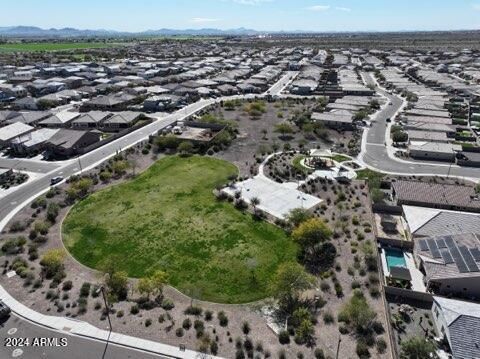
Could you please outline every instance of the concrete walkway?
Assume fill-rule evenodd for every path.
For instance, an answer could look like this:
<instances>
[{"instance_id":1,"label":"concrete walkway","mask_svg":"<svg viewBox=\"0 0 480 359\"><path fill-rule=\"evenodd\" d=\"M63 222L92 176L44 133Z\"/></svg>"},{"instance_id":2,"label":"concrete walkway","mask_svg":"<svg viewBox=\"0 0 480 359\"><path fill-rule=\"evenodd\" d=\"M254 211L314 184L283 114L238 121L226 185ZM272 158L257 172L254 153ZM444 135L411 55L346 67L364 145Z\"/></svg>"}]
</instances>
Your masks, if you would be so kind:
<instances>
[{"instance_id":1,"label":"concrete walkway","mask_svg":"<svg viewBox=\"0 0 480 359\"><path fill-rule=\"evenodd\" d=\"M17 315L27 320L44 327L61 332L67 335L74 335L99 341L108 342L116 345L160 355L171 358L191 359L194 358L216 358L220 359L220 357L212 356L190 350L181 351L178 346L176 347L152 341L112 332L109 339L109 331L100 329L86 322L65 317L50 316L39 313L25 306L14 298L0 285L0 299Z\"/></svg>"}]
</instances>

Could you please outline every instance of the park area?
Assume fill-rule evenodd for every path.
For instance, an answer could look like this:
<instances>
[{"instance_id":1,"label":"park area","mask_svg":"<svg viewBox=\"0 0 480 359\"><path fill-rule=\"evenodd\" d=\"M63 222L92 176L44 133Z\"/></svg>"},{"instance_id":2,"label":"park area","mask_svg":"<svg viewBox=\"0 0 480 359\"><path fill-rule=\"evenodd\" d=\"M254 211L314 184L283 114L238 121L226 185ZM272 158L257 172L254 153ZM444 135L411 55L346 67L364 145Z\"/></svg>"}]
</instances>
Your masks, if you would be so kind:
<instances>
[{"instance_id":1,"label":"park area","mask_svg":"<svg viewBox=\"0 0 480 359\"><path fill-rule=\"evenodd\" d=\"M50 51L60 51L81 49L102 48L110 47L115 45L111 43L99 42L30 42L28 43L12 43L0 44L0 52L27 52Z\"/></svg>"},{"instance_id":2,"label":"park area","mask_svg":"<svg viewBox=\"0 0 480 359\"><path fill-rule=\"evenodd\" d=\"M235 209L231 203L218 201L212 192L216 187L226 184L231 176L237 173L237 167L227 162L212 158L195 156L189 157L171 156L160 160L132 181L110 187L89 196L74 206L64 221L62 230L65 246L77 260L91 268L100 269L113 259L129 276L138 278L146 276L157 270L163 270L168 273L171 285L188 294L195 291L200 293L199 297L205 300L226 303L243 303L262 299L271 295L270 286L271 279L280 263L296 261L297 247L281 229L263 221L254 219L252 215Z\"/></svg>"}]
</instances>

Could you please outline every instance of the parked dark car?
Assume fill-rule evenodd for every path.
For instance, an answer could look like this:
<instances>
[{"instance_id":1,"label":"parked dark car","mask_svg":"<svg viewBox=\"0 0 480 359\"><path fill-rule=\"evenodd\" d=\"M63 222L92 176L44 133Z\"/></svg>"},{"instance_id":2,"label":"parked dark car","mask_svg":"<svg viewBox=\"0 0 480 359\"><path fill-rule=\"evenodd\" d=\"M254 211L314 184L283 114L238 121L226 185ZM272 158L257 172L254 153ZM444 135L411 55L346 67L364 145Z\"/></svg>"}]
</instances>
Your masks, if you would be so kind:
<instances>
[{"instance_id":1,"label":"parked dark car","mask_svg":"<svg viewBox=\"0 0 480 359\"><path fill-rule=\"evenodd\" d=\"M11 311L11 310L1 299L0 301L0 319L2 319L6 318L10 315Z\"/></svg>"}]
</instances>

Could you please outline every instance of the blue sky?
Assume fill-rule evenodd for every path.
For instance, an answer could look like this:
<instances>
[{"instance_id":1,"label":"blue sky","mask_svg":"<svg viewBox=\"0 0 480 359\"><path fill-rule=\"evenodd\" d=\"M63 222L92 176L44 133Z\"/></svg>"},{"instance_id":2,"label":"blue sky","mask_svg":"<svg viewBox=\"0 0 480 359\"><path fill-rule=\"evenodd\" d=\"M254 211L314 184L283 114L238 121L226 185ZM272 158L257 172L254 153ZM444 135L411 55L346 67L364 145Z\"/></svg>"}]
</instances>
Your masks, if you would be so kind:
<instances>
[{"instance_id":1,"label":"blue sky","mask_svg":"<svg viewBox=\"0 0 480 359\"><path fill-rule=\"evenodd\" d=\"M432 30L480 29L480 0L318 0L145 0L3 0L2 9L0 13L0 26L31 25L45 28L56 27L74 27L84 29L110 29L126 31L140 31L150 29L169 28L177 29L211 27L225 29L243 27L261 30L363 31Z\"/></svg>"}]
</instances>

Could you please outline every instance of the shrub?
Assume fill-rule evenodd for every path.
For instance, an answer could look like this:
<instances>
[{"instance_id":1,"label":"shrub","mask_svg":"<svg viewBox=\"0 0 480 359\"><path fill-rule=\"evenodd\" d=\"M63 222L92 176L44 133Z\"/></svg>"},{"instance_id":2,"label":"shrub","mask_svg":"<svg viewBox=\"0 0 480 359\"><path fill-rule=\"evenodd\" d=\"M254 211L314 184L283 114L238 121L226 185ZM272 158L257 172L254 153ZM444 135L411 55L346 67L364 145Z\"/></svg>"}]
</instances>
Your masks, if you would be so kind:
<instances>
[{"instance_id":1,"label":"shrub","mask_svg":"<svg viewBox=\"0 0 480 359\"><path fill-rule=\"evenodd\" d=\"M58 249L51 249L44 254L40 263L42 267L42 270L47 278L51 278L57 275L63 274L64 268L63 262L65 254L64 250Z\"/></svg>"},{"instance_id":2,"label":"shrub","mask_svg":"<svg viewBox=\"0 0 480 359\"><path fill-rule=\"evenodd\" d=\"M81 287L80 292L80 297L81 297L85 298L89 296L91 284L88 282L84 282Z\"/></svg>"},{"instance_id":3,"label":"shrub","mask_svg":"<svg viewBox=\"0 0 480 359\"><path fill-rule=\"evenodd\" d=\"M73 285L72 281L66 281L64 282L62 287L63 291L68 291L72 289Z\"/></svg>"},{"instance_id":4,"label":"shrub","mask_svg":"<svg viewBox=\"0 0 480 359\"><path fill-rule=\"evenodd\" d=\"M51 203L48 205L47 212L47 218L50 222L55 223L57 217L59 213L59 205L55 203Z\"/></svg>"},{"instance_id":5,"label":"shrub","mask_svg":"<svg viewBox=\"0 0 480 359\"><path fill-rule=\"evenodd\" d=\"M190 306L185 309L184 314L188 315L192 315L199 316L202 314L203 310L201 307L194 306Z\"/></svg>"},{"instance_id":6,"label":"shrub","mask_svg":"<svg viewBox=\"0 0 480 359\"><path fill-rule=\"evenodd\" d=\"M210 344L210 351L212 355L217 355L218 353L218 345L216 341L212 341Z\"/></svg>"},{"instance_id":7,"label":"shrub","mask_svg":"<svg viewBox=\"0 0 480 359\"><path fill-rule=\"evenodd\" d=\"M116 315L118 318L122 318L124 315L124 311L122 310L118 310L120 311L117 311Z\"/></svg>"},{"instance_id":8,"label":"shrub","mask_svg":"<svg viewBox=\"0 0 480 359\"><path fill-rule=\"evenodd\" d=\"M370 357L369 349L366 343L362 341L358 341L356 347L356 351L357 355L361 358L366 358Z\"/></svg>"},{"instance_id":9,"label":"shrub","mask_svg":"<svg viewBox=\"0 0 480 359\"><path fill-rule=\"evenodd\" d=\"M361 287L361 283L359 281L355 280L353 282L352 280L351 287L353 289L357 289Z\"/></svg>"},{"instance_id":10,"label":"shrub","mask_svg":"<svg viewBox=\"0 0 480 359\"><path fill-rule=\"evenodd\" d=\"M25 230L26 226L26 223L22 221L15 221L11 224L10 228L10 232L19 232Z\"/></svg>"},{"instance_id":11,"label":"shrub","mask_svg":"<svg viewBox=\"0 0 480 359\"><path fill-rule=\"evenodd\" d=\"M314 355L315 359L325 359L325 356L323 350L319 348L316 348L314 352Z\"/></svg>"},{"instance_id":12,"label":"shrub","mask_svg":"<svg viewBox=\"0 0 480 359\"><path fill-rule=\"evenodd\" d=\"M150 319L146 319L145 322L145 326L147 327L151 326L152 322L152 320Z\"/></svg>"},{"instance_id":13,"label":"shrub","mask_svg":"<svg viewBox=\"0 0 480 359\"><path fill-rule=\"evenodd\" d=\"M320 289L324 292L328 292L330 289L330 284L326 281L321 281L320 285Z\"/></svg>"},{"instance_id":14,"label":"shrub","mask_svg":"<svg viewBox=\"0 0 480 359\"><path fill-rule=\"evenodd\" d=\"M379 338L376 342L377 351L381 354L385 353L385 352L387 348L387 343L383 338Z\"/></svg>"},{"instance_id":15,"label":"shrub","mask_svg":"<svg viewBox=\"0 0 480 359\"><path fill-rule=\"evenodd\" d=\"M191 320L188 318L187 318L183 320L182 326L185 330L189 330L191 328L192 324Z\"/></svg>"},{"instance_id":16,"label":"shrub","mask_svg":"<svg viewBox=\"0 0 480 359\"><path fill-rule=\"evenodd\" d=\"M174 308L175 306L172 300L167 298L163 300L161 306L163 309L168 311Z\"/></svg>"},{"instance_id":17,"label":"shrub","mask_svg":"<svg viewBox=\"0 0 480 359\"><path fill-rule=\"evenodd\" d=\"M205 327L204 326L204 322L200 320L199 321L198 319L194 321L194 325L193 325L195 330L198 331L204 331Z\"/></svg>"},{"instance_id":18,"label":"shrub","mask_svg":"<svg viewBox=\"0 0 480 359\"><path fill-rule=\"evenodd\" d=\"M335 321L334 318L333 314L329 311L326 311L323 315L323 319L325 324L330 324L334 322Z\"/></svg>"},{"instance_id":19,"label":"shrub","mask_svg":"<svg viewBox=\"0 0 480 359\"><path fill-rule=\"evenodd\" d=\"M97 301L96 300L94 307L95 310L98 310L102 307L101 302Z\"/></svg>"},{"instance_id":20,"label":"shrub","mask_svg":"<svg viewBox=\"0 0 480 359\"><path fill-rule=\"evenodd\" d=\"M205 311L205 320L207 321L211 321L213 317L213 312L209 310Z\"/></svg>"},{"instance_id":21,"label":"shrub","mask_svg":"<svg viewBox=\"0 0 480 359\"><path fill-rule=\"evenodd\" d=\"M182 328L177 328L175 332L176 336L179 337L183 337L184 335L184 329Z\"/></svg>"},{"instance_id":22,"label":"shrub","mask_svg":"<svg viewBox=\"0 0 480 359\"><path fill-rule=\"evenodd\" d=\"M50 226L47 222L38 220L34 224L34 228L36 232L42 234L42 235L46 235L48 232Z\"/></svg>"},{"instance_id":23,"label":"shrub","mask_svg":"<svg viewBox=\"0 0 480 359\"><path fill-rule=\"evenodd\" d=\"M130 313L134 315L138 314L139 313L139 309L138 305L132 305L130 309Z\"/></svg>"},{"instance_id":24,"label":"shrub","mask_svg":"<svg viewBox=\"0 0 480 359\"><path fill-rule=\"evenodd\" d=\"M279 340L280 344L285 345L290 343L290 336L288 331L286 330L281 330L278 335Z\"/></svg>"},{"instance_id":25,"label":"shrub","mask_svg":"<svg viewBox=\"0 0 480 359\"><path fill-rule=\"evenodd\" d=\"M217 317L219 321L220 326L224 327L228 326L228 318L225 313L224 311L220 311L217 315Z\"/></svg>"},{"instance_id":26,"label":"shrub","mask_svg":"<svg viewBox=\"0 0 480 359\"><path fill-rule=\"evenodd\" d=\"M335 282L334 287L335 287L335 291L338 298L343 297L343 290L339 282Z\"/></svg>"},{"instance_id":27,"label":"shrub","mask_svg":"<svg viewBox=\"0 0 480 359\"><path fill-rule=\"evenodd\" d=\"M243 321L242 328L242 332L246 335L248 335L251 329L250 330L250 326L249 323L245 321L244 323Z\"/></svg>"}]
</instances>

